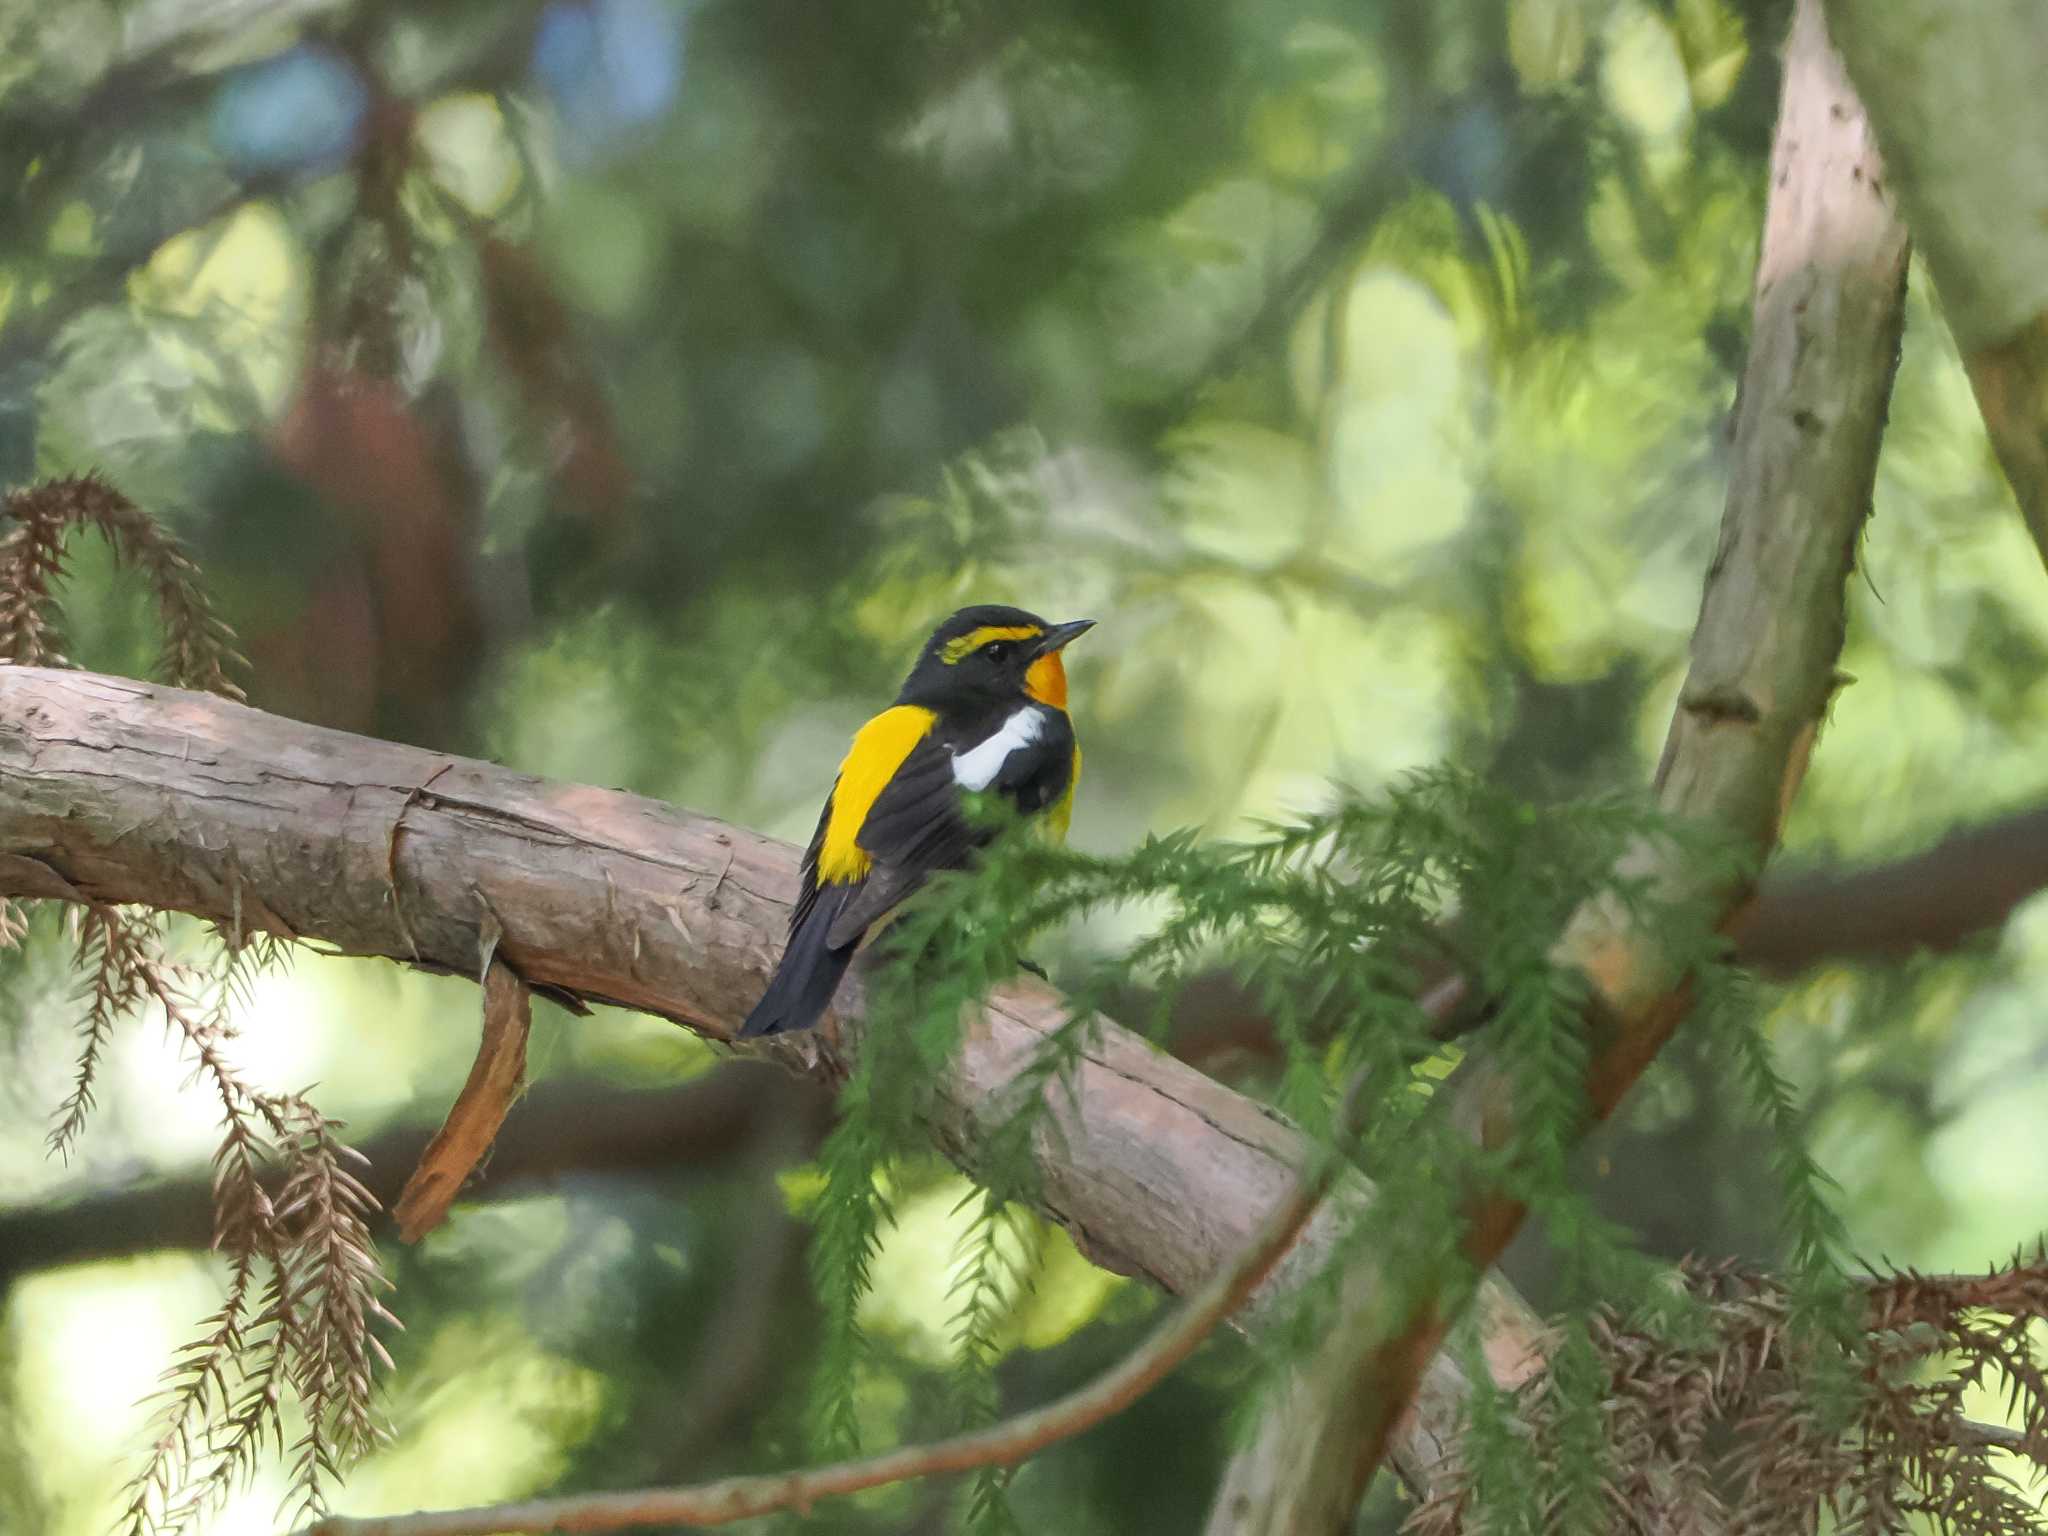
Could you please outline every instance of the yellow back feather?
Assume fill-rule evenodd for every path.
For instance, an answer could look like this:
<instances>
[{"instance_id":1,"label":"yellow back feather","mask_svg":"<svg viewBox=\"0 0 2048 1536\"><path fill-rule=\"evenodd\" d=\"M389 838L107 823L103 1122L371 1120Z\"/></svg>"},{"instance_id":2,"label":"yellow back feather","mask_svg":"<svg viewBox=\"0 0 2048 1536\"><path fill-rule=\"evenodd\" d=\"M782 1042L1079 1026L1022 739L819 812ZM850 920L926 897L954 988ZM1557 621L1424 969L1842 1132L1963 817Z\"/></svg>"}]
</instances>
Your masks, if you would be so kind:
<instances>
[{"instance_id":1,"label":"yellow back feather","mask_svg":"<svg viewBox=\"0 0 2048 1536\"><path fill-rule=\"evenodd\" d=\"M938 717L930 708L898 704L871 718L856 734L838 773L817 867L820 884L846 884L865 878L872 860L855 839L875 801L913 749L929 733Z\"/></svg>"}]
</instances>

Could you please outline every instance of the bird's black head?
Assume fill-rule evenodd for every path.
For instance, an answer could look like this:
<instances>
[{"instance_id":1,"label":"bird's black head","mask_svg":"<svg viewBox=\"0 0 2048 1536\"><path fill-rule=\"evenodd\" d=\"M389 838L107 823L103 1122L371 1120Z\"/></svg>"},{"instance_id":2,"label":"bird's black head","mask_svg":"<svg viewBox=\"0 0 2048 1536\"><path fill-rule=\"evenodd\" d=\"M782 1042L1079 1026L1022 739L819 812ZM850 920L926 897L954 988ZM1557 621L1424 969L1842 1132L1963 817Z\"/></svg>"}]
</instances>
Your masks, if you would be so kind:
<instances>
[{"instance_id":1,"label":"bird's black head","mask_svg":"<svg viewBox=\"0 0 2048 1536\"><path fill-rule=\"evenodd\" d=\"M1063 647L1093 625L1092 619L1054 625L1024 610L1000 605L978 605L960 609L934 629L901 691L897 702L939 709L981 708L1029 699L1064 709L1066 701L1066 681L1059 653Z\"/></svg>"}]
</instances>

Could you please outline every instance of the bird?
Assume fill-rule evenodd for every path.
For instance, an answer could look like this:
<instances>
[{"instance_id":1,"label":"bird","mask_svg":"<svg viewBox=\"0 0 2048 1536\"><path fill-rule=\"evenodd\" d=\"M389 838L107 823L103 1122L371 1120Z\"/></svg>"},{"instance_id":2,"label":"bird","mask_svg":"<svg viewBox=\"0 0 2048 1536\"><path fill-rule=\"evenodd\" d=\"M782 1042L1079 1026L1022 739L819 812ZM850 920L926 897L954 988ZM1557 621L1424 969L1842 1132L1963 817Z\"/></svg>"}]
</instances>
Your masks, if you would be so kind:
<instances>
[{"instance_id":1,"label":"bird","mask_svg":"<svg viewBox=\"0 0 2048 1536\"><path fill-rule=\"evenodd\" d=\"M1050 623L1018 607L986 604L962 607L932 630L894 701L857 731L841 765L802 861L800 894L791 914L787 944L766 989L737 1032L742 1039L811 1029L825 1013L857 948L934 872L963 866L993 832L970 812L968 796L994 791L1058 840L1065 837L1082 757L1069 716L1062 651L1096 621Z\"/></svg>"}]
</instances>

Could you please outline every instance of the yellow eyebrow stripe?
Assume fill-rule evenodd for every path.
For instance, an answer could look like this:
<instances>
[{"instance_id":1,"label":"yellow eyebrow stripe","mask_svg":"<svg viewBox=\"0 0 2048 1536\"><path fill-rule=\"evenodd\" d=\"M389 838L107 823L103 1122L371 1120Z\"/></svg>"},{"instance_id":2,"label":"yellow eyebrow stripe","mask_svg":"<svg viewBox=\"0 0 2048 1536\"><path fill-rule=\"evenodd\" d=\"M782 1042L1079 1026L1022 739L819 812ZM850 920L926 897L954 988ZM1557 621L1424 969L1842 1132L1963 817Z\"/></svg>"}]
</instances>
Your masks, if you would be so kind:
<instances>
[{"instance_id":1,"label":"yellow eyebrow stripe","mask_svg":"<svg viewBox=\"0 0 2048 1536\"><path fill-rule=\"evenodd\" d=\"M873 861L856 840L872 806L907 757L932 729L937 717L934 711L919 706L896 705L869 720L856 734L841 767L832 794L831 809L816 869L820 883L845 884L865 878Z\"/></svg>"},{"instance_id":2,"label":"yellow eyebrow stripe","mask_svg":"<svg viewBox=\"0 0 2048 1536\"><path fill-rule=\"evenodd\" d=\"M957 664L963 658L986 645L998 641L1020 641L1038 637L1045 632L1039 626L982 626L947 642L941 649L940 658L947 665Z\"/></svg>"}]
</instances>

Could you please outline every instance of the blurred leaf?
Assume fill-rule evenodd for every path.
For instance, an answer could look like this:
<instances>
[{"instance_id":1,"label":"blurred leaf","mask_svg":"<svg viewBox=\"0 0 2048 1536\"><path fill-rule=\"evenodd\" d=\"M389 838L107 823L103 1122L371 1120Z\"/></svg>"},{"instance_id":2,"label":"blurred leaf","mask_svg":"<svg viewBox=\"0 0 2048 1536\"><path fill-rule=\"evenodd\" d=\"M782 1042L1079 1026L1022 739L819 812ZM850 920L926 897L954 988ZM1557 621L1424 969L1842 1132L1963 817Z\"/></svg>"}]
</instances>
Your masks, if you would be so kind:
<instances>
[{"instance_id":1,"label":"blurred leaf","mask_svg":"<svg viewBox=\"0 0 2048 1536\"><path fill-rule=\"evenodd\" d=\"M1509 0L1507 40L1508 56L1526 89L1537 91L1561 88L1576 78L1587 54L1589 0Z\"/></svg>"},{"instance_id":2,"label":"blurred leaf","mask_svg":"<svg viewBox=\"0 0 2048 1536\"><path fill-rule=\"evenodd\" d=\"M1678 39L1691 82L1694 109L1703 112L1719 106L1731 95L1749 55L1744 18L1724 0L1676 0L1675 17Z\"/></svg>"}]
</instances>

